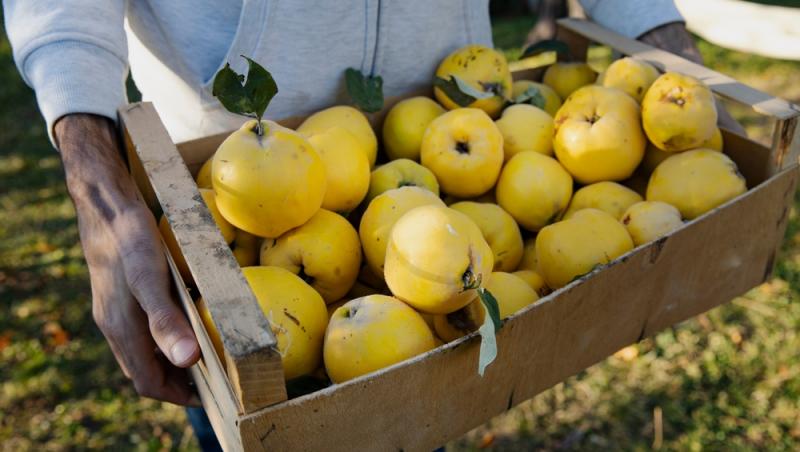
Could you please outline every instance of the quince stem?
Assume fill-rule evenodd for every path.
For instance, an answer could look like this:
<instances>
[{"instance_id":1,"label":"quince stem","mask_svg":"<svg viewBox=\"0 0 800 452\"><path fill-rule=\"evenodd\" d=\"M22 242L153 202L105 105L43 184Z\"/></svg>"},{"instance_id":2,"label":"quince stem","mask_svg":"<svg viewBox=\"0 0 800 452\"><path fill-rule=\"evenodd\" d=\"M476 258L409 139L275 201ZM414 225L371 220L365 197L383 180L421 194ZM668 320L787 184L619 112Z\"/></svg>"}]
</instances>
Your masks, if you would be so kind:
<instances>
[{"instance_id":1,"label":"quince stem","mask_svg":"<svg viewBox=\"0 0 800 452\"><path fill-rule=\"evenodd\" d=\"M256 118L257 120L256 124L253 128L252 130L259 138L263 137L265 132L264 127L262 123L261 118L257 116Z\"/></svg>"},{"instance_id":2,"label":"quince stem","mask_svg":"<svg viewBox=\"0 0 800 452\"><path fill-rule=\"evenodd\" d=\"M467 290L476 289L480 287L481 283L481 275L477 275L473 272L471 268L467 268L467 270L463 273L462 278L463 286L463 290Z\"/></svg>"}]
</instances>

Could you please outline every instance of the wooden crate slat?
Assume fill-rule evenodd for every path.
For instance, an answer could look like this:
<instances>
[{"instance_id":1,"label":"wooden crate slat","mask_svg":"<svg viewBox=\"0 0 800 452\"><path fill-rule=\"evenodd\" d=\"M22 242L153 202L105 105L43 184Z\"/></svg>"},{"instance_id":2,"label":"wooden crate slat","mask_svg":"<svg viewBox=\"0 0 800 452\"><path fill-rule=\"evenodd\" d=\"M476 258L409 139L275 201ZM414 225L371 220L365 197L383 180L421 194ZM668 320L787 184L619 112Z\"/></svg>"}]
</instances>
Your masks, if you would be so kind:
<instances>
[{"instance_id":1,"label":"wooden crate slat","mask_svg":"<svg viewBox=\"0 0 800 452\"><path fill-rule=\"evenodd\" d=\"M213 380L208 378L208 374L203 371L202 366L199 364L194 366L190 369L190 373L203 403L203 407L221 446L227 452L239 452L244 450L236 424L236 411L232 414L226 413L225 409L221 407L225 402L216 394L219 394L214 387Z\"/></svg>"},{"instance_id":2,"label":"wooden crate slat","mask_svg":"<svg viewBox=\"0 0 800 452\"><path fill-rule=\"evenodd\" d=\"M776 121L773 136L773 144L771 149L772 155L770 162L770 166L773 172L793 165L797 165L800 157L800 126L798 126L800 118L796 117Z\"/></svg>"},{"instance_id":3,"label":"wooden crate slat","mask_svg":"<svg viewBox=\"0 0 800 452\"><path fill-rule=\"evenodd\" d=\"M242 412L248 412L287 399L280 357L277 351L275 338L229 247L226 243L204 203L192 178L152 105L148 103L136 103L120 109L120 116L127 137L126 141L134 151L169 222L197 286L206 301L214 323L219 331L226 351L227 369Z\"/></svg>"},{"instance_id":4,"label":"wooden crate slat","mask_svg":"<svg viewBox=\"0 0 800 452\"><path fill-rule=\"evenodd\" d=\"M167 251L166 256L180 300L194 331L202 351L202 359L189 369L191 375L204 406L207 415L225 450L237 450L241 448L238 432L231 423L225 419L234 419L240 415L234 391L229 382L222 364L206 331L194 301L185 287L178 270L171 255Z\"/></svg>"}]
</instances>

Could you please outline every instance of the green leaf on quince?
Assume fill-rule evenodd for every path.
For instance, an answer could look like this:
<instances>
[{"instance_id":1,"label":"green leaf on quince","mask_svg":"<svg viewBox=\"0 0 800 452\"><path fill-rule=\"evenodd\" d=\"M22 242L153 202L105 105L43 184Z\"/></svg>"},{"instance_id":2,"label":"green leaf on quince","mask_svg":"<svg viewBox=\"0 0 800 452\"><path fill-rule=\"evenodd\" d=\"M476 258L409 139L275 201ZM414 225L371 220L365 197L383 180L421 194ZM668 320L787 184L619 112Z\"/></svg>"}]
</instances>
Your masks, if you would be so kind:
<instances>
[{"instance_id":1,"label":"green leaf on quince","mask_svg":"<svg viewBox=\"0 0 800 452\"><path fill-rule=\"evenodd\" d=\"M447 96L451 100L461 107L465 107L471 104L478 99L484 99L494 97L496 94L490 91L483 91L476 89L458 76L451 75L449 79L445 79L440 77L435 77L433 82L434 86L442 90Z\"/></svg>"},{"instance_id":2,"label":"green leaf on quince","mask_svg":"<svg viewBox=\"0 0 800 452\"><path fill-rule=\"evenodd\" d=\"M270 73L263 67L252 59L242 55L248 61L248 71L247 76L235 72L228 62L215 76L212 88L212 93L229 112L254 117L260 122L264 112L272 99L278 92L277 84Z\"/></svg>"},{"instance_id":3,"label":"green leaf on quince","mask_svg":"<svg viewBox=\"0 0 800 452\"><path fill-rule=\"evenodd\" d=\"M522 93L521 93L513 99L513 103L518 104L529 104L537 107L543 110L546 103L546 101L539 88L535 86L530 86Z\"/></svg>"},{"instance_id":4,"label":"green leaf on quince","mask_svg":"<svg viewBox=\"0 0 800 452\"><path fill-rule=\"evenodd\" d=\"M354 104L362 111L368 113L373 113L381 110L384 105L384 97L382 89L383 83L382 77L375 75L366 76L360 71L353 68L348 68L345 72L345 77L346 87L349 95Z\"/></svg>"},{"instance_id":5,"label":"green leaf on quince","mask_svg":"<svg viewBox=\"0 0 800 452\"><path fill-rule=\"evenodd\" d=\"M524 49L520 58L521 59L527 58L539 55L546 52L555 52L558 60L570 59L571 54L568 45L563 41L555 39L551 39L549 40L545 40L539 41L529 46Z\"/></svg>"},{"instance_id":6,"label":"green leaf on quince","mask_svg":"<svg viewBox=\"0 0 800 452\"><path fill-rule=\"evenodd\" d=\"M479 354L479 360L478 371L479 375L483 376L486 368L494 361L497 355L497 350L496 333L502 326L498 302L492 294L484 288L479 288L477 291L479 299L486 311L485 320L478 330L481 337L481 342Z\"/></svg>"}]
</instances>

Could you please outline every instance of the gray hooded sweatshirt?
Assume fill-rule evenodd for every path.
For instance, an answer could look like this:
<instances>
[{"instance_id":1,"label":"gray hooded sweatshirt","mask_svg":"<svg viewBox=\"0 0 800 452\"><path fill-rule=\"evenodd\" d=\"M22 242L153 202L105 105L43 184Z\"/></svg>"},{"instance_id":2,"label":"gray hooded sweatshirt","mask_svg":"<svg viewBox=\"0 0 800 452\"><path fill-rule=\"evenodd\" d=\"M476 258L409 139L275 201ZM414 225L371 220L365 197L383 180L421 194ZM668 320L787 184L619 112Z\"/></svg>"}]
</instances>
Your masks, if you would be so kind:
<instances>
[{"instance_id":1,"label":"gray hooded sweatshirt","mask_svg":"<svg viewBox=\"0 0 800 452\"><path fill-rule=\"evenodd\" d=\"M392 96L429 85L437 63L450 52L469 43L492 45L488 0L37 0L3 0L7 30L21 75L34 90L49 131L56 120L69 113L90 113L116 118L116 109L127 102L124 85L129 68L145 100L153 102L174 141L182 141L237 128L244 118L226 112L210 93L214 74L228 61L237 72L246 72L246 62L240 55L249 56L270 69L280 89L265 115L273 119L306 114L327 106L345 102L343 72L350 67L383 77L385 95ZM672 0L581 0L589 16L602 24L632 38L660 25L682 20Z\"/></svg>"}]
</instances>

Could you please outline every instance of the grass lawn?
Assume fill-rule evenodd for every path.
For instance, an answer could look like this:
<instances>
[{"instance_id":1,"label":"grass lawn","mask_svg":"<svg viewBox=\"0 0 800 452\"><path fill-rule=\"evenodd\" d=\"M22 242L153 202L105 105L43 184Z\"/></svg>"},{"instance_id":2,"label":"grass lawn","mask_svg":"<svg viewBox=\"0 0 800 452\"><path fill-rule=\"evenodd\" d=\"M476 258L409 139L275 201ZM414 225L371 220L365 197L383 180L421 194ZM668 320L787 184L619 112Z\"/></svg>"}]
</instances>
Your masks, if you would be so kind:
<instances>
[{"instance_id":1,"label":"grass lawn","mask_svg":"<svg viewBox=\"0 0 800 452\"><path fill-rule=\"evenodd\" d=\"M613 449L644 450L656 446L665 450L738 449L798 450L800 444L800 223L795 207L774 279L739 299L630 347L447 445L450 450ZM65 190L59 158L50 147L33 96L18 77L4 33L0 31L0 306L0 444L3 450L56 450L99 448L130 450L197 449L181 408L138 398L119 370L91 317L88 275L78 243L74 211ZM700 41L700 47L708 65L767 92L800 102L800 65L731 52ZM534 20L528 17L496 20L494 41L512 55ZM740 108L731 110L756 139L769 139L768 129L752 113ZM654 430L664 432L656 439Z\"/></svg>"}]
</instances>

